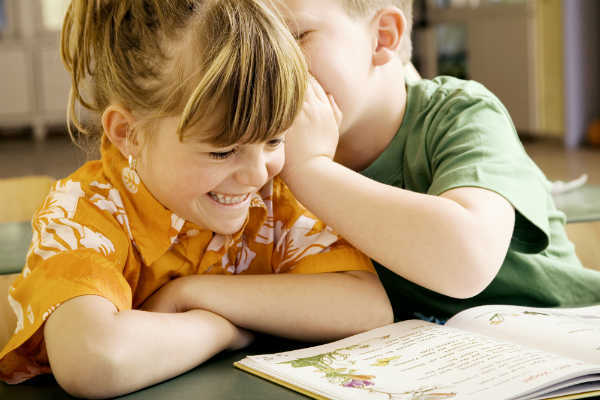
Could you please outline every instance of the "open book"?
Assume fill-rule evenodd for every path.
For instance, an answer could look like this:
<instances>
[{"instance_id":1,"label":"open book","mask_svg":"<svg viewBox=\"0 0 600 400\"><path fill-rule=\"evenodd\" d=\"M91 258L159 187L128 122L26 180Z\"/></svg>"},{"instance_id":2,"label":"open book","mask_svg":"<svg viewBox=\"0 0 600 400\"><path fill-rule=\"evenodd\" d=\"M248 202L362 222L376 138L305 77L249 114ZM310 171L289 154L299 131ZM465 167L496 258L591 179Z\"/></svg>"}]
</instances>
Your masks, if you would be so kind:
<instances>
[{"instance_id":1,"label":"open book","mask_svg":"<svg viewBox=\"0 0 600 400\"><path fill-rule=\"evenodd\" d=\"M251 356L233 364L239 368L290 388L317 399L370 399L403 400L474 399L478 400L515 399L579 398L600 396L600 306L573 308L539 308L495 305L475 307L457 314L442 326L419 320L403 321L323 345L275 354Z\"/></svg>"}]
</instances>

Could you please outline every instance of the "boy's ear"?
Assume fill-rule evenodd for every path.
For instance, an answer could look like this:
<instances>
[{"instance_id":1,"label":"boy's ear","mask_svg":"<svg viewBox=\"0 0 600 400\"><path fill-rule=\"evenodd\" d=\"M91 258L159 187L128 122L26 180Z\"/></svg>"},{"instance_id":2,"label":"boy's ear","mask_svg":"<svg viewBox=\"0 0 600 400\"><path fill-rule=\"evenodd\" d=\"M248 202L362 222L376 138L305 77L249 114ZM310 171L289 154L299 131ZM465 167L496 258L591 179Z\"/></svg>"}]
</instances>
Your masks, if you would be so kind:
<instances>
[{"instance_id":1,"label":"boy's ear","mask_svg":"<svg viewBox=\"0 0 600 400\"><path fill-rule=\"evenodd\" d=\"M395 7L386 7L377 12L372 21L372 27L374 35L373 65L378 66L385 65L395 57L399 48L406 26L406 19L402 11Z\"/></svg>"},{"instance_id":2,"label":"boy's ear","mask_svg":"<svg viewBox=\"0 0 600 400\"><path fill-rule=\"evenodd\" d=\"M139 152L139 144L134 136L132 128L135 120L131 113L120 105L111 105L103 112L101 120L104 132L108 138L120 151L126 159L130 155L136 156Z\"/></svg>"}]
</instances>

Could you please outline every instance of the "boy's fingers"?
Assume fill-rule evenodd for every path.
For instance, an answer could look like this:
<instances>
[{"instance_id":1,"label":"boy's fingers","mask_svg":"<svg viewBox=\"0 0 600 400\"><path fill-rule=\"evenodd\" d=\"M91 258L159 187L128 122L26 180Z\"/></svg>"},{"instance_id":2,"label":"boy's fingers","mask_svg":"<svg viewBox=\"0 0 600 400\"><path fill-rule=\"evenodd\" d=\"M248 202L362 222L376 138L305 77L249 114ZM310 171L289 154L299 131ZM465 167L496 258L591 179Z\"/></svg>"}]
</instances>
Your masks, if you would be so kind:
<instances>
[{"instance_id":1,"label":"boy's fingers","mask_svg":"<svg viewBox=\"0 0 600 400\"><path fill-rule=\"evenodd\" d=\"M314 92L318 100L325 102L329 102L328 98L327 100L327 95L325 91L321 85L315 77L311 75L311 85Z\"/></svg>"},{"instance_id":2,"label":"boy's fingers","mask_svg":"<svg viewBox=\"0 0 600 400\"><path fill-rule=\"evenodd\" d=\"M343 120L343 114L342 112L335 101L334 97L331 94L327 96L333 112L336 122L338 129L340 128L342 120Z\"/></svg>"},{"instance_id":3,"label":"boy's fingers","mask_svg":"<svg viewBox=\"0 0 600 400\"><path fill-rule=\"evenodd\" d=\"M317 97L317 96L315 92L315 80L312 76L312 74L309 78L305 94L304 101L312 101L310 100Z\"/></svg>"}]
</instances>

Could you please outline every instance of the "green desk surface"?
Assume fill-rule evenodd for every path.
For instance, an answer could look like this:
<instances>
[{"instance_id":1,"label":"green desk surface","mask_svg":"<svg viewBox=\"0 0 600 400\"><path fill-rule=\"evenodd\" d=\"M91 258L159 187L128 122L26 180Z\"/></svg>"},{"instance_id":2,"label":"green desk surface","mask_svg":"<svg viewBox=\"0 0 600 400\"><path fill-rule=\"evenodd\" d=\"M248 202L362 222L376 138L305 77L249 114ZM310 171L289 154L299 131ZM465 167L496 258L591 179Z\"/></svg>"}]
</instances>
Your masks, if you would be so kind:
<instances>
[{"instance_id":1,"label":"green desk surface","mask_svg":"<svg viewBox=\"0 0 600 400\"><path fill-rule=\"evenodd\" d=\"M221 399L234 400L238 399L259 400L291 400L306 399L308 397L235 368L232 364L248 355L284 351L298 348L300 344L282 342L278 339L267 337L261 339L247 349L236 352L219 354L209 361L190 371L177 377L159 384L119 398L130 400L161 400L165 399L182 400L199 400L204 399L217 400ZM19 400L74 399L59 387L51 375L45 375L30 382L17 385L8 385L0 382L0 400Z\"/></svg>"},{"instance_id":2,"label":"green desk surface","mask_svg":"<svg viewBox=\"0 0 600 400\"><path fill-rule=\"evenodd\" d=\"M594 185L588 184L574 190L559 194L553 196L556 206L566 214L567 218L567 222L588 222L600 220L600 185Z\"/></svg>"}]
</instances>

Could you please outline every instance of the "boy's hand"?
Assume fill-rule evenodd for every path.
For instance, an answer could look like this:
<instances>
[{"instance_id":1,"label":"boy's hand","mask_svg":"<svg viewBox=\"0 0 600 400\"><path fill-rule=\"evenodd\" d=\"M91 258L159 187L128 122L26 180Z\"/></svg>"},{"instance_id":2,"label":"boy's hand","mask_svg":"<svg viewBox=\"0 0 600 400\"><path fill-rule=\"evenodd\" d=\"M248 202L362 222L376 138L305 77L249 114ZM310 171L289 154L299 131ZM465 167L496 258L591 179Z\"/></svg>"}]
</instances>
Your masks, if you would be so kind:
<instances>
[{"instance_id":1,"label":"boy's hand","mask_svg":"<svg viewBox=\"0 0 600 400\"><path fill-rule=\"evenodd\" d=\"M302 110L286 134L285 148L286 160L282 173L284 180L297 171L311 159L322 157L333 159L339 139L339 128L342 118L342 113L331 95L327 95L322 87L315 78L311 76L306 93Z\"/></svg>"}]
</instances>

